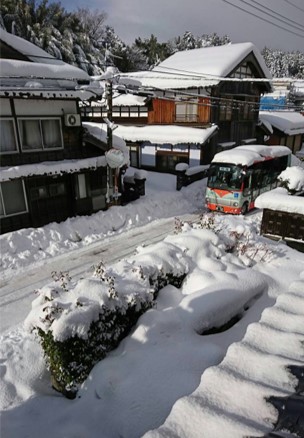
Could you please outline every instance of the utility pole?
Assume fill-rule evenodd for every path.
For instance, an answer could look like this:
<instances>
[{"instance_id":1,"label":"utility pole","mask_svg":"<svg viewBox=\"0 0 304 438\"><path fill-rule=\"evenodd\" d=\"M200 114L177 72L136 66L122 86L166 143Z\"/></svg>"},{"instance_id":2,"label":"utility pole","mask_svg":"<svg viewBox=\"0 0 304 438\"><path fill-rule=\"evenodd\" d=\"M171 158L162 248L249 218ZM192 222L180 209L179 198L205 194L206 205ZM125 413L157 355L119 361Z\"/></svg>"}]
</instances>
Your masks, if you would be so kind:
<instances>
[{"instance_id":1,"label":"utility pole","mask_svg":"<svg viewBox=\"0 0 304 438\"><path fill-rule=\"evenodd\" d=\"M107 109L107 117L109 121L112 121L112 96L113 88L112 79L108 79L106 82L106 87ZM107 164L107 195L106 200L109 205L110 201L110 190L113 186L112 178L113 179L112 173L112 169ZM107 151L111 150L113 145L113 141L112 130L109 123L107 123Z\"/></svg>"},{"instance_id":2,"label":"utility pole","mask_svg":"<svg viewBox=\"0 0 304 438\"><path fill-rule=\"evenodd\" d=\"M107 76L106 79L106 89L107 111L107 119L105 119L107 126L107 152L113 149L113 129L115 129L114 125L112 121L112 116L113 108L112 110L113 102L113 86L114 76L112 71L110 75L107 71L108 67L112 64L111 61L111 57L118 57L114 55L106 48L105 55L105 64ZM106 199L107 203L110 203L110 192L113 199L117 200L117 167L115 170L107 164L107 192ZM113 183L113 170L115 173L115 192L113 193L114 184ZM107 61L109 56L109 62Z\"/></svg>"},{"instance_id":3,"label":"utility pole","mask_svg":"<svg viewBox=\"0 0 304 438\"><path fill-rule=\"evenodd\" d=\"M112 115L113 95L113 84L112 79L108 79L106 83L107 92L106 90L107 96L107 117L110 122L112 122ZM109 124L107 124L107 148L108 150L112 149L113 143L113 141L112 130Z\"/></svg>"}]
</instances>

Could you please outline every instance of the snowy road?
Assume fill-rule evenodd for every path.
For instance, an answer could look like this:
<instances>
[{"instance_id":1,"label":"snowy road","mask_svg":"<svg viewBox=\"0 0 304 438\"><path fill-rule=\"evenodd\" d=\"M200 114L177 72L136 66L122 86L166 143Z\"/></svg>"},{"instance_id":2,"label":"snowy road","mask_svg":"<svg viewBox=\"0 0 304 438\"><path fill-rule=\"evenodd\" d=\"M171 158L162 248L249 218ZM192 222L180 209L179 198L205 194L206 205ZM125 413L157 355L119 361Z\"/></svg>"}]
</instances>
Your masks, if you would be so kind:
<instances>
[{"instance_id":1,"label":"snowy road","mask_svg":"<svg viewBox=\"0 0 304 438\"><path fill-rule=\"evenodd\" d=\"M101 261L106 264L110 264L126 257L134 252L138 246L148 244L154 243L161 240L174 230L174 217L160 219L146 225L138 227L118 235L94 243L76 250L70 251L58 256L45 260L10 278L2 281L0 292L0 307L1 311L0 330L1 334L12 327L12 321L19 324L24 320L30 310L32 301L35 297L34 292L35 290L52 281L51 274L54 271L68 271L72 278L76 278L91 270L91 267ZM182 220L194 222L198 220L200 214L186 214L177 216Z\"/></svg>"}]
</instances>

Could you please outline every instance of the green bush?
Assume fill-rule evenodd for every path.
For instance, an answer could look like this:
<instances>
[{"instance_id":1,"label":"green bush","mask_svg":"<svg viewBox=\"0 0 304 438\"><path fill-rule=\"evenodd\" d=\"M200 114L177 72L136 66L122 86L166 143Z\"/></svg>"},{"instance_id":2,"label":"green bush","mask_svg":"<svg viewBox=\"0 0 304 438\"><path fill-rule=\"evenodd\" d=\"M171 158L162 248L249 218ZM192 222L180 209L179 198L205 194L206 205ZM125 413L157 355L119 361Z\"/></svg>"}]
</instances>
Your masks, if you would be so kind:
<instances>
[{"instance_id":1,"label":"green bush","mask_svg":"<svg viewBox=\"0 0 304 438\"><path fill-rule=\"evenodd\" d=\"M75 336L69 338L63 341L56 341L51 331L45 332L40 328L38 328L38 333L40 340L52 378L52 384L55 389L61 392L69 398L74 398L77 392L78 386L86 379L94 365L99 361L105 357L108 352L117 347L122 338L126 336L141 314L153 305L148 302L143 304L140 310L137 310L135 305L129 305L128 309L122 313L122 310L117 308L114 311L106 308L99 316L98 320L91 323L89 331L86 339Z\"/></svg>"},{"instance_id":2,"label":"green bush","mask_svg":"<svg viewBox=\"0 0 304 438\"><path fill-rule=\"evenodd\" d=\"M168 284L180 287L186 274L176 275L166 273L161 269L155 278L146 278L141 267L132 268L132 274L139 278L139 285L148 284L147 294L135 292L126 300L123 293L117 291L113 275L109 275L101 262L95 269L94 275L101 289L106 285L108 298L108 305L101 305L97 320L92 321L85 336L74 335L61 340L57 339L54 335L54 322L59 321L63 314L67 303L73 298L68 296L74 291L69 289L71 280L68 273L61 272L52 274L53 279L59 283L59 287L41 293L39 307L44 318L40 317L41 324L34 322L32 328L38 335L41 343L48 368L50 372L53 387L69 398L75 398L79 386L87 377L95 364L104 358L106 354L118 346L119 342L127 335L143 313L152 307L159 290ZM75 309L83 307L82 301L78 297L73 308L68 310L67 314L72 314ZM66 302L62 298L69 297ZM85 296L90 292L86 290Z\"/></svg>"}]
</instances>

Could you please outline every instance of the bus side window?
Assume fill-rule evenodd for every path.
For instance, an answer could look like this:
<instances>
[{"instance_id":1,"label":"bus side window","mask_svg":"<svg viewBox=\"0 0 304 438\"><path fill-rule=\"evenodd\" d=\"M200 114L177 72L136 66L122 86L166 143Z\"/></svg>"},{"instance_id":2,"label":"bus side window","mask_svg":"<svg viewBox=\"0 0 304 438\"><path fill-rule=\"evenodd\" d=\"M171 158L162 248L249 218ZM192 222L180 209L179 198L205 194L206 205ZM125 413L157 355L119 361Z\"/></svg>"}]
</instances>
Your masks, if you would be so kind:
<instances>
[{"instance_id":1,"label":"bus side window","mask_svg":"<svg viewBox=\"0 0 304 438\"><path fill-rule=\"evenodd\" d=\"M261 183L261 179L260 181L261 175L259 170L254 170L253 174L252 175L252 187L254 190L259 188Z\"/></svg>"}]
</instances>

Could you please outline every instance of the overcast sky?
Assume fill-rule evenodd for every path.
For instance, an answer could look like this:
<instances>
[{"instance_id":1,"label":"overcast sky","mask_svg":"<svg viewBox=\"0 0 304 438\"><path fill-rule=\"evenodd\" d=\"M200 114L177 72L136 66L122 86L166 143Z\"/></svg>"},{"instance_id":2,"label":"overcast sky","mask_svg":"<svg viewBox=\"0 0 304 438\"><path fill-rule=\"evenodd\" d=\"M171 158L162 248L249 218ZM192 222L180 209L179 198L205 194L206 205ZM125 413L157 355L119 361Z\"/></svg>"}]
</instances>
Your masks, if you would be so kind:
<instances>
[{"instance_id":1,"label":"overcast sky","mask_svg":"<svg viewBox=\"0 0 304 438\"><path fill-rule=\"evenodd\" d=\"M185 31L190 31L196 36L215 32L220 36L228 35L233 42L252 42L261 50L265 47L287 51L299 50L304 52L304 0L163 0L61 0L62 6L69 11L75 10L79 7L87 7L94 11L97 9L107 13L107 19L106 23L114 28L116 34L127 44L133 43L136 37L147 38L152 34L156 36L159 42L165 42L179 35L183 35Z\"/></svg>"}]
</instances>

